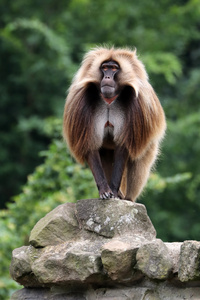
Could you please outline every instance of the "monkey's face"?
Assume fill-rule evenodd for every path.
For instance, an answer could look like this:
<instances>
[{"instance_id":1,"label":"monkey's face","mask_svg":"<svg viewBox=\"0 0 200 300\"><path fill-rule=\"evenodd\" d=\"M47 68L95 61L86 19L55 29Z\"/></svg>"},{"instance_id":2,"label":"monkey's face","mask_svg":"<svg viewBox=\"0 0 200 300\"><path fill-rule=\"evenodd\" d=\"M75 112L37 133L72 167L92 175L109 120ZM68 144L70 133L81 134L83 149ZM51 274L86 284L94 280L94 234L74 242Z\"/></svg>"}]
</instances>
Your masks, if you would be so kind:
<instances>
[{"instance_id":1,"label":"monkey's face","mask_svg":"<svg viewBox=\"0 0 200 300\"><path fill-rule=\"evenodd\" d=\"M101 94L102 94L104 100L109 104L111 104L116 98L118 94L118 86L116 78L116 74L118 73L120 68L118 63L114 61L107 61L103 63L102 64L100 68L100 69L102 73L102 79L100 85Z\"/></svg>"}]
</instances>

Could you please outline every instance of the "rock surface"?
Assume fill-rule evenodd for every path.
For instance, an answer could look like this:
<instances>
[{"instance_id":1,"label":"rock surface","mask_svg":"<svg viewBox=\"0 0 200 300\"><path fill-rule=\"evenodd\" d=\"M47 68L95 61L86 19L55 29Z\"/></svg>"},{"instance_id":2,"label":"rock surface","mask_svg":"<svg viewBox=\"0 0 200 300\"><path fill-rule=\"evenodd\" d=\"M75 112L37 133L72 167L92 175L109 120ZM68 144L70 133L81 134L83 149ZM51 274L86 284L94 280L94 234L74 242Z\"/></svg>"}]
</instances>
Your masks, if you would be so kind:
<instances>
[{"instance_id":1,"label":"rock surface","mask_svg":"<svg viewBox=\"0 0 200 300\"><path fill-rule=\"evenodd\" d=\"M149 240L155 239L156 232L147 214L145 206L141 204L136 204L129 201L111 200L107 201L103 200L99 200L99 201L95 199L91 200L86 200L78 201L76 207L77 213L76 215L83 228L86 230L97 233L99 235L109 238L124 236L135 240L143 238Z\"/></svg>"},{"instance_id":2,"label":"rock surface","mask_svg":"<svg viewBox=\"0 0 200 300\"><path fill-rule=\"evenodd\" d=\"M10 270L12 278L26 287L12 295L12 300L50 299L59 300L64 299L68 300L83 299L92 300L103 299L116 300L131 299L135 300L172 299L200 299L200 242L188 241L182 243L164 243L156 237L156 232L147 214L146 209L142 204L113 199L108 200L88 199L81 200L76 203L67 203L59 206L39 221L32 230L30 236L30 244L14 250Z\"/></svg>"},{"instance_id":3,"label":"rock surface","mask_svg":"<svg viewBox=\"0 0 200 300\"><path fill-rule=\"evenodd\" d=\"M161 279L159 280L167 279L172 271L173 262L169 254L168 248L166 246L161 240L158 239L154 241L143 245L138 249L136 257L137 264L137 268L143 272L144 274L150 278L155 279Z\"/></svg>"},{"instance_id":4,"label":"rock surface","mask_svg":"<svg viewBox=\"0 0 200 300\"><path fill-rule=\"evenodd\" d=\"M121 201L112 199L108 201L93 199L79 200L76 204L72 203L68 203L59 206L48 214L37 223L31 232L30 239L30 246L21 248L14 250L10 270L11 276L19 283L27 287L44 286L48 286L52 284L61 285L75 283L89 283L98 284L101 277L101 284L114 281L123 282L133 282L144 275L133 268L136 263L136 252L141 245L148 243L156 238L156 232L147 214L145 207L141 204L136 204L129 201Z\"/></svg>"},{"instance_id":5,"label":"rock surface","mask_svg":"<svg viewBox=\"0 0 200 300\"><path fill-rule=\"evenodd\" d=\"M158 288L148 286L146 287L130 287L108 288L98 288L96 289L90 288L86 290L77 289L77 291L68 291L64 288L54 289L53 290L47 289L26 289L26 288L14 293L11 300L71 300L185 300L200 300L200 287L192 288L180 288L172 286L166 286L165 283L160 283Z\"/></svg>"},{"instance_id":6,"label":"rock surface","mask_svg":"<svg viewBox=\"0 0 200 300\"><path fill-rule=\"evenodd\" d=\"M200 280L200 242L194 241L186 241L182 244L181 248L180 259L179 274L179 278L182 282L186 282L190 280Z\"/></svg>"},{"instance_id":7,"label":"rock surface","mask_svg":"<svg viewBox=\"0 0 200 300\"><path fill-rule=\"evenodd\" d=\"M75 214L74 205L73 203L67 203L59 206L49 213L36 224L32 230L30 236L30 244L36 247L43 247L51 245L55 245L63 242L72 238L78 234L78 224L74 214Z\"/></svg>"},{"instance_id":8,"label":"rock surface","mask_svg":"<svg viewBox=\"0 0 200 300\"><path fill-rule=\"evenodd\" d=\"M136 255L138 248L136 245L133 245L118 241L113 240L113 241L107 243L103 245L101 254L101 258L104 269L110 278L115 281L122 282L128 282L132 280L137 280L138 278L136 275L136 270L134 270L134 266L136 265ZM143 276L140 272L137 276L141 277Z\"/></svg>"}]
</instances>

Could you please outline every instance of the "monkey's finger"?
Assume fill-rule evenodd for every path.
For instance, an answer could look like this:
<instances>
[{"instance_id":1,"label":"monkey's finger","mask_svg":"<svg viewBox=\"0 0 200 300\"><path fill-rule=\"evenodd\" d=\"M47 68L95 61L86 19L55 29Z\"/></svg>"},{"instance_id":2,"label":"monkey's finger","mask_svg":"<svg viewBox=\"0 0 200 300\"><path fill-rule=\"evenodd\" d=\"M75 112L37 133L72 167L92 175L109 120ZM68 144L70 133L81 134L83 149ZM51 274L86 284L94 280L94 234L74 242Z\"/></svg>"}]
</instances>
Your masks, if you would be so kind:
<instances>
[{"instance_id":1,"label":"monkey's finger","mask_svg":"<svg viewBox=\"0 0 200 300\"><path fill-rule=\"evenodd\" d=\"M111 193L107 192L103 192L105 193L100 194L100 199L105 199L103 200L108 199L109 199L113 197L114 195L110 192Z\"/></svg>"},{"instance_id":2,"label":"monkey's finger","mask_svg":"<svg viewBox=\"0 0 200 300\"><path fill-rule=\"evenodd\" d=\"M101 200L107 199L106 195L103 193L104 194L100 194L100 199L103 199Z\"/></svg>"},{"instance_id":3,"label":"monkey's finger","mask_svg":"<svg viewBox=\"0 0 200 300\"><path fill-rule=\"evenodd\" d=\"M109 198L115 198L115 194L114 196L113 192L109 192Z\"/></svg>"}]
</instances>

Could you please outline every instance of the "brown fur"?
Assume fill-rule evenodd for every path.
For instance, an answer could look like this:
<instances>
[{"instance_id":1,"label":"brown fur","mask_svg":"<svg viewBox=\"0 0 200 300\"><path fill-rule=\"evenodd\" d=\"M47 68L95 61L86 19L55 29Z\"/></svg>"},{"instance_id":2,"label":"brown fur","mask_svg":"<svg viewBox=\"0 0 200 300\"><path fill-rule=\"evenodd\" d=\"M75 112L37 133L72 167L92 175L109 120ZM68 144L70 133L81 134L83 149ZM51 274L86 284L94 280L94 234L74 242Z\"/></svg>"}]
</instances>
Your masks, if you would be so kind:
<instances>
[{"instance_id":1,"label":"brown fur","mask_svg":"<svg viewBox=\"0 0 200 300\"><path fill-rule=\"evenodd\" d=\"M69 90L64 112L64 119L63 130L64 136L73 155L79 163L84 163L89 152L91 151L98 150L104 145L100 143L94 132L95 124L94 114L101 109L96 109L96 105L102 101L99 90L99 86L101 79L100 65L105 61L116 61L120 66L120 71L118 77L118 83L120 87L125 87L118 98L123 100L120 105L120 109L123 113L124 127L119 129L114 140L115 145L120 146L125 146L129 153L129 157L122 180L121 187L126 197L134 200L140 193L148 178L151 167L158 153L159 144L164 134L166 126L164 113L159 101L152 87L149 83L147 74L143 65L138 59L135 51L131 51L127 49L117 49L97 48L87 53L79 70L76 75ZM106 173L111 173L106 168L107 163L110 170L109 160L103 158L102 162Z\"/></svg>"}]
</instances>

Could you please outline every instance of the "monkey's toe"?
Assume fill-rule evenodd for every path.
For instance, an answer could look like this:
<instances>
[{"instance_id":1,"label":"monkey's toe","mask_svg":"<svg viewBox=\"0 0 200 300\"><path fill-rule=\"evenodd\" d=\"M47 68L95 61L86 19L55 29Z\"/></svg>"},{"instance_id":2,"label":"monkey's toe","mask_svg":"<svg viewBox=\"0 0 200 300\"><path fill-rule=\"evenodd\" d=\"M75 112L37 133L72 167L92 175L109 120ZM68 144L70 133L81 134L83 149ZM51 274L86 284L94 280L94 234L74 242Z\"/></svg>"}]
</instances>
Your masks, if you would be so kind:
<instances>
[{"instance_id":1,"label":"monkey's toe","mask_svg":"<svg viewBox=\"0 0 200 300\"><path fill-rule=\"evenodd\" d=\"M104 192L100 194L100 199L105 200L106 199L115 198L114 194L111 192Z\"/></svg>"}]
</instances>

